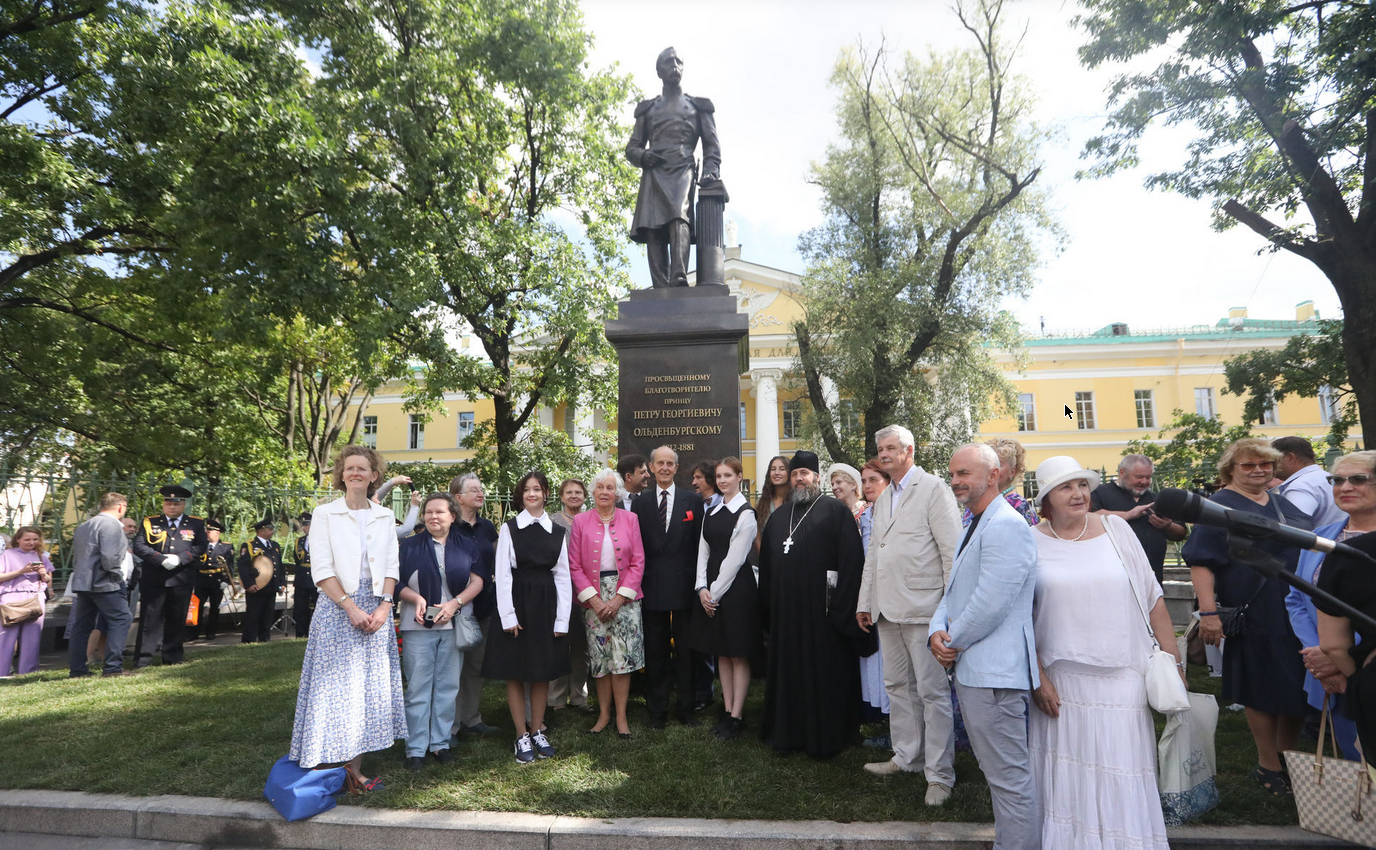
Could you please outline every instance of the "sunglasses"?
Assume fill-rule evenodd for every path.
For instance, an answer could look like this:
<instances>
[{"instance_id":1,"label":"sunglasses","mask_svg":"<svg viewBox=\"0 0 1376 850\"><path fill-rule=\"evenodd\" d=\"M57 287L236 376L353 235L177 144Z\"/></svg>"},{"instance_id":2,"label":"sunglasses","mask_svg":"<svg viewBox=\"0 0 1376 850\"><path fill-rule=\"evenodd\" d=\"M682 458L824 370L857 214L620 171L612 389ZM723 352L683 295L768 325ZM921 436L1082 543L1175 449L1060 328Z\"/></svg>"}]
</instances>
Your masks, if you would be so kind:
<instances>
[{"instance_id":1,"label":"sunglasses","mask_svg":"<svg viewBox=\"0 0 1376 850\"><path fill-rule=\"evenodd\" d=\"M1241 462L1236 465L1243 471L1266 470L1270 470L1274 466L1273 462L1267 461L1263 462Z\"/></svg>"},{"instance_id":2,"label":"sunglasses","mask_svg":"<svg viewBox=\"0 0 1376 850\"><path fill-rule=\"evenodd\" d=\"M1376 475L1370 474L1355 474L1348 476L1338 476L1332 475L1326 476L1326 480L1334 487L1340 486L1346 483L1350 483L1355 486L1364 486L1371 483L1376 480Z\"/></svg>"}]
</instances>

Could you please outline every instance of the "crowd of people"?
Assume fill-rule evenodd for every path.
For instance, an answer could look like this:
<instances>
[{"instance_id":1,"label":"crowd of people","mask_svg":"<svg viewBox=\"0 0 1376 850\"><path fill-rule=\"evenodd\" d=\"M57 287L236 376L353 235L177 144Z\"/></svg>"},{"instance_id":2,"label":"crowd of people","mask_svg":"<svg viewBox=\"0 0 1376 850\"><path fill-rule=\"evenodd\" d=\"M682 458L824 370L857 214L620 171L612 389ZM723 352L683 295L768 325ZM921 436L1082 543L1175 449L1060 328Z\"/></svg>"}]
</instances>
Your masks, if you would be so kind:
<instances>
[{"instance_id":1,"label":"crowd of people","mask_svg":"<svg viewBox=\"0 0 1376 850\"><path fill-rule=\"evenodd\" d=\"M460 733L494 734L478 709L483 680L504 680L517 762L556 757L546 711L570 708L597 714L584 733L635 736L628 717L633 675L639 673L651 728L696 724L720 683L720 716L710 732L724 742L742 735L751 678L765 674L758 738L777 751L828 757L857 742L861 721L887 714L892 758L864 765L869 774L922 773L926 806L943 806L955 789L955 741L966 735L992 792L998 847L1168 847L1156 781L1154 730L1143 677L1151 650L1178 651L1161 584L1168 543L1183 541L1204 641L1223 647L1223 699L1243 706L1256 748L1255 782L1279 798L1292 794L1279 754L1293 747L1307 710L1376 689L1359 675L1369 656L1342 613L1247 567L1221 527L1187 526L1155 513L1150 459L1126 455L1111 483L1065 455L1041 462L1030 502L1017 492L1026 454L1013 439L962 446L942 474L916 466L913 434L896 424L876 433L877 456L859 469L838 462L825 471L810 451L769 460L757 505L742 492L743 468L736 457L697 465L681 486L678 455L667 445L553 490L543 472L530 471L517 486L520 511L497 527L481 516L484 486L471 472L455 478L447 492L417 494L402 530L376 497L388 485L385 460L371 447L347 446L336 463L334 486L345 495L304 515L294 562L314 593L297 625L306 645L289 757L304 766L346 765L350 790L363 794L381 783L362 774L362 755L405 739L405 767L454 762L452 743ZM87 675L87 637L101 619L105 675L124 675L121 653L130 625L131 561L142 568L143 620L161 608L162 662L181 661L184 618L176 616L210 570L226 570L234 551L218 540L223 528L183 514L186 491L169 487L161 516L126 522L127 499L108 493L73 541L71 676ZM1376 451L1349 454L1323 474L1307 440L1248 438L1229 445L1218 463L1217 504L1374 550L1361 535L1376 529ZM1358 564L1264 540L1255 545L1299 575L1372 608L1376 587ZM0 604L13 605L43 592L53 579L37 528L19 528L0 560ZM284 581L272 521L263 521L234 558L245 592L271 598ZM19 672L34 669L40 618L0 629L0 652L20 650ZM1334 713L1343 753L1356 757L1364 724ZM258 640L268 619L253 604L242 639Z\"/></svg>"}]
</instances>

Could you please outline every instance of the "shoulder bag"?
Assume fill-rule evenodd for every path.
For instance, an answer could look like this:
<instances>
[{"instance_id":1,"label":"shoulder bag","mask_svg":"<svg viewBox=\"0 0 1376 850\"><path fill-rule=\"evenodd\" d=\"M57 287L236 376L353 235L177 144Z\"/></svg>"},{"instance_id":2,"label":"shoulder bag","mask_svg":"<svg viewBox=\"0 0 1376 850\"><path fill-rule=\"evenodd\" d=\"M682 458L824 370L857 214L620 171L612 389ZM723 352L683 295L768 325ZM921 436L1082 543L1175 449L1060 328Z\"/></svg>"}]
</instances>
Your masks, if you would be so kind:
<instances>
[{"instance_id":1,"label":"shoulder bag","mask_svg":"<svg viewBox=\"0 0 1376 850\"><path fill-rule=\"evenodd\" d=\"M1157 641L1132 579L1131 571L1117 540L1115 531L1105 521L1105 532L1126 572L1130 591L1142 617L1153 647L1148 660L1145 680L1148 703L1152 709L1165 714L1186 711L1190 708L1189 694L1184 682L1179 674L1176 659L1162 649Z\"/></svg>"},{"instance_id":2,"label":"shoulder bag","mask_svg":"<svg viewBox=\"0 0 1376 850\"><path fill-rule=\"evenodd\" d=\"M1261 577L1261 581L1247 601L1240 606L1231 606L1215 605L1224 637L1238 637L1246 633L1246 612L1250 605L1265 587L1267 581L1266 577ZM1272 495L1268 501L1276 513L1280 523L1284 526L1285 522L1284 514Z\"/></svg>"},{"instance_id":3,"label":"shoulder bag","mask_svg":"<svg viewBox=\"0 0 1376 850\"><path fill-rule=\"evenodd\" d=\"M11 604L5 603L0 603L0 623L5 627L12 627L20 625L36 620L43 614L42 591L23 602Z\"/></svg>"},{"instance_id":4,"label":"shoulder bag","mask_svg":"<svg viewBox=\"0 0 1376 850\"><path fill-rule=\"evenodd\" d=\"M1372 780L1366 761L1348 761L1339 757L1336 739L1331 723L1329 697L1325 695L1316 752L1285 751L1283 755L1289 772L1301 828L1337 838L1365 847L1376 846L1376 801L1373 797ZM1323 754L1325 733L1329 736L1334 756L1326 759Z\"/></svg>"}]
</instances>

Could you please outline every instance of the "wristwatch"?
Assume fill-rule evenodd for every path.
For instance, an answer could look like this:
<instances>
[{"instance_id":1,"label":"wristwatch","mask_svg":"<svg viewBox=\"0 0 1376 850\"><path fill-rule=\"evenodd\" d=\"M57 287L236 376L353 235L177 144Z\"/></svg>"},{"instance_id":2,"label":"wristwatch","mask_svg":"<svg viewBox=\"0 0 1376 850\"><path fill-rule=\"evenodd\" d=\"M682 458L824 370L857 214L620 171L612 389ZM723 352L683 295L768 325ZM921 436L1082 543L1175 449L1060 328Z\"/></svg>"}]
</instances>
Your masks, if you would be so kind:
<instances>
[{"instance_id":1,"label":"wristwatch","mask_svg":"<svg viewBox=\"0 0 1376 850\"><path fill-rule=\"evenodd\" d=\"M389 604L393 604L394 599L392 594L383 594L381 597L382 602Z\"/></svg>"}]
</instances>

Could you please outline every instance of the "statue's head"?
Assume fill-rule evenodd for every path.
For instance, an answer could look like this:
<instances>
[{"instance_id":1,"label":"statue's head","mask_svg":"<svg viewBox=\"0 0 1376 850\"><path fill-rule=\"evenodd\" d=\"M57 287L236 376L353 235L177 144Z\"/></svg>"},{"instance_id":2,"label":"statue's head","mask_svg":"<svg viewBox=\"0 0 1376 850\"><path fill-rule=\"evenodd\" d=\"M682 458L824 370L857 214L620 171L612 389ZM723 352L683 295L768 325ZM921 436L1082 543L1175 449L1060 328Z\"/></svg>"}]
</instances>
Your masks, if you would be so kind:
<instances>
[{"instance_id":1,"label":"statue's head","mask_svg":"<svg viewBox=\"0 0 1376 850\"><path fill-rule=\"evenodd\" d=\"M681 81L682 73L682 62L674 47L668 47L659 54L656 61L656 72L660 79L667 83L676 84Z\"/></svg>"}]
</instances>

